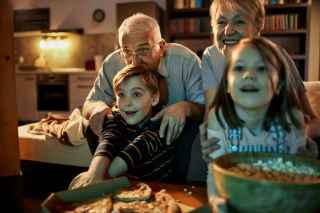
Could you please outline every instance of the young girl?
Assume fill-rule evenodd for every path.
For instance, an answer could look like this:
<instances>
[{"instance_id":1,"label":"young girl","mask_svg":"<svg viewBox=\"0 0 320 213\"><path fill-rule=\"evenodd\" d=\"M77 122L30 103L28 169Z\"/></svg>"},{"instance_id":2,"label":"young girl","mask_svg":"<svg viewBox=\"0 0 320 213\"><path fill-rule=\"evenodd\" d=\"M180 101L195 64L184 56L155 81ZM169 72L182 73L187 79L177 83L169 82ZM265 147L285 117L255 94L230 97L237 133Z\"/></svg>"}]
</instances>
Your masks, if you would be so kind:
<instances>
[{"instance_id":1,"label":"young girl","mask_svg":"<svg viewBox=\"0 0 320 213\"><path fill-rule=\"evenodd\" d=\"M75 178L70 185L70 188L76 188L97 182L109 177L113 177L127 173L129 177L136 179L145 180L147 179L160 180L170 176L172 169L172 165L174 145L167 146L164 140L160 138L159 133L160 123L149 120L158 110L160 98L159 83L159 77L156 71L151 70L147 70L140 66L136 66L128 65L119 72L113 79L113 87L116 98L116 103L112 112L112 116L105 119L98 146L87 172L82 173Z\"/></svg>"},{"instance_id":2,"label":"young girl","mask_svg":"<svg viewBox=\"0 0 320 213\"><path fill-rule=\"evenodd\" d=\"M291 71L283 53L279 47L268 39L260 37L243 39L238 44L227 59L225 70L222 81L220 83L217 94L211 108L208 119L208 138L215 138L219 141L216 145L216 150L209 155L214 159L226 153L235 152L269 152L291 154L295 154L306 151L306 144L305 127L308 122L314 115L304 113L305 106L302 100L306 98L301 96L302 92L296 83L295 77ZM208 190L209 196L215 194L213 178L209 168L208 183Z\"/></svg>"}]
</instances>

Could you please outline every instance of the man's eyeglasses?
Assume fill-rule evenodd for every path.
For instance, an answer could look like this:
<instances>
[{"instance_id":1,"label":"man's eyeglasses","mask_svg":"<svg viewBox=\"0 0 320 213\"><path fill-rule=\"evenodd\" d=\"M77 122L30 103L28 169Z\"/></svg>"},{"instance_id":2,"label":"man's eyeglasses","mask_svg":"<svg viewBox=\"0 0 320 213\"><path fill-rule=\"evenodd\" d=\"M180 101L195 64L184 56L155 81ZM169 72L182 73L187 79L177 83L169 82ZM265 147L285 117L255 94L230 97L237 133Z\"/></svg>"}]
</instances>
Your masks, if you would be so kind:
<instances>
[{"instance_id":1,"label":"man's eyeglasses","mask_svg":"<svg viewBox=\"0 0 320 213\"><path fill-rule=\"evenodd\" d=\"M146 47L140 48L136 50L132 50L124 48L121 48L121 52L125 58L130 58L134 55L142 57L145 57L151 55L152 52L154 47L160 43L157 43L155 44L154 45L150 47Z\"/></svg>"}]
</instances>

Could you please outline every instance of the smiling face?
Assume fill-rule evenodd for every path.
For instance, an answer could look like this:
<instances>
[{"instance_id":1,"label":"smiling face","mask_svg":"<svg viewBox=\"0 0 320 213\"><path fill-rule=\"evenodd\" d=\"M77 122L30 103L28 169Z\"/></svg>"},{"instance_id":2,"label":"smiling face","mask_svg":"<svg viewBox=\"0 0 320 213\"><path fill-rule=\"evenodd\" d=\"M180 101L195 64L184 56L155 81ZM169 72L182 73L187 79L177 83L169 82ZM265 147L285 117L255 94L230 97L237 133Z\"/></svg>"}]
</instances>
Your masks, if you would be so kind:
<instances>
[{"instance_id":1,"label":"smiling face","mask_svg":"<svg viewBox=\"0 0 320 213\"><path fill-rule=\"evenodd\" d=\"M152 111L152 107L157 105L159 101L159 93L152 93L150 90L142 80L140 76L133 76L121 82L119 90L116 93L116 103L120 111L120 114L129 125L133 125L138 124L143 121L151 115Z\"/></svg>"},{"instance_id":2,"label":"smiling face","mask_svg":"<svg viewBox=\"0 0 320 213\"><path fill-rule=\"evenodd\" d=\"M164 42L156 41L156 36L151 32L134 32L124 35L120 41L122 57L123 57L126 64L131 64L137 66L142 66L148 69L153 69L157 70L159 65L161 56L163 55L164 49Z\"/></svg>"},{"instance_id":3,"label":"smiling face","mask_svg":"<svg viewBox=\"0 0 320 213\"><path fill-rule=\"evenodd\" d=\"M254 48L250 46L241 47L237 48L232 52L232 56L230 65L228 71L227 77L228 85L228 93L230 94L235 105L237 107L250 110L255 109L267 108L277 90L279 81L279 77L278 72L272 65L268 63L266 64L258 51Z\"/></svg>"},{"instance_id":4,"label":"smiling face","mask_svg":"<svg viewBox=\"0 0 320 213\"><path fill-rule=\"evenodd\" d=\"M222 54L227 55L232 47L238 43L241 38L247 37L251 37L258 34L257 28L254 25L254 17L250 17L240 10L231 9L223 7L220 7L217 12L217 13L213 18L212 22L212 26L214 38L214 42L217 47Z\"/></svg>"}]
</instances>

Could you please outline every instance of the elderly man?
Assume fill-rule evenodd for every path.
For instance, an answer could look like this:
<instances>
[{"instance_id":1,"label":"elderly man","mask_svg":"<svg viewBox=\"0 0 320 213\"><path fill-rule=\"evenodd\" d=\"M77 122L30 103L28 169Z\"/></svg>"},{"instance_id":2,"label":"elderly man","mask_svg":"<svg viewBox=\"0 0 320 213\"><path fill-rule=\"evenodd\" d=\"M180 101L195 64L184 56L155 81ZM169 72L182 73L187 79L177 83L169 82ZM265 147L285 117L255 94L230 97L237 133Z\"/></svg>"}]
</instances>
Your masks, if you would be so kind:
<instances>
[{"instance_id":1,"label":"elderly man","mask_svg":"<svg viewBox=\"0 0 320 213\"><path fill-rule=\"evenodd\" d=\"M162 101L168 104L157 114L151 119L161 121L159 133L161 137L165 138L168 144L178 138L182 140L177 144L177 157L176 165L177 169L176 178L185 178L192 142L197 132L197 126L202 120L204 109L204 99L200 71L200 59L191 51L185 47L179 44L167 43L162 39L158 23L153 18L143 14L139 13L126 18L121 25L118 30L120 48L107 56L92 89L89 94L84 104L83 111L84 116L89 120L89 128L85 131L92 153L95 149L94 141L98 141L96 135L100 134L104 117L110 112L114 98L112 86L112 80L116 73L128 64L144 66L151 69L157 70L164 80L162 86Z\"/></svg>"}]
</instances>

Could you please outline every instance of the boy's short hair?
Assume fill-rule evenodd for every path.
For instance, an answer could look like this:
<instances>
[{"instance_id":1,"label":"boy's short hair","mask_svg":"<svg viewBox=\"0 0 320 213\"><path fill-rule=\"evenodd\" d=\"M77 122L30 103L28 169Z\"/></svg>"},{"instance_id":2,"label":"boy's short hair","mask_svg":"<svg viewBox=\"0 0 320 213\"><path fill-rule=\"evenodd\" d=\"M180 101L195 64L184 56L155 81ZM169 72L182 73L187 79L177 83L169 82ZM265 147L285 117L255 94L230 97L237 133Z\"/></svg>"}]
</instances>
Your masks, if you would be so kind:
<instances>
[{"instance_id":1,"label":"boy's short hair","mask_svg":"<svg viewBox=\"0 0 320 213\"><path fill-rule=\"evenodd\" d=\"M130 78L134 76L139 76L142 80L146 86L151 92L153 94L157 93L159 90L159 79L158 81L159 76L158 72L154 70L148 70L142 66L128 65L125 67L116 74L113 80L113 88L115 95L120 89L120 87L121 83Z\"/></svg>"}]
</instances>

